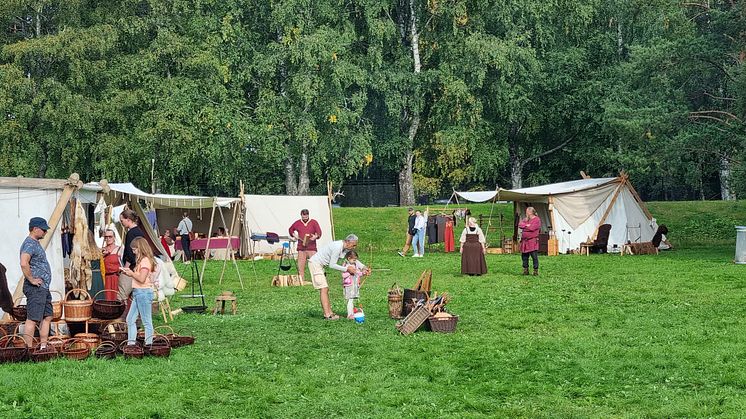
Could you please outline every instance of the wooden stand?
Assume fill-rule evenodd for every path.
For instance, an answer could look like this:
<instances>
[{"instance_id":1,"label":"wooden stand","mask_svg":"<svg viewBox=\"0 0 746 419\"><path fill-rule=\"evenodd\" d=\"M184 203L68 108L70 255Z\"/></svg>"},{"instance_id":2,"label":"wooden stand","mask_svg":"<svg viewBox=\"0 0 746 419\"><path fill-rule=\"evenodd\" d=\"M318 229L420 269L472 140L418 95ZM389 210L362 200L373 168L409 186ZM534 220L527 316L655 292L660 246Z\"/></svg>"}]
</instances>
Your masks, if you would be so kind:
<instances>
[{"instance_id":1,"label":"wooden stand","mask_svg":"<svg viewBox=\"0 0 746 419\"><path fill-rule=\"evenodd\" d=\"M216 297L215 302L215 306L213 312L214 315L217 315L219 310L221 314L225 314L225 310L226 302L229 301L231 302L231 314L235 315L237 312L237 297L231 293L229 294L223 294Z\"/></svg>"}]
</instances>

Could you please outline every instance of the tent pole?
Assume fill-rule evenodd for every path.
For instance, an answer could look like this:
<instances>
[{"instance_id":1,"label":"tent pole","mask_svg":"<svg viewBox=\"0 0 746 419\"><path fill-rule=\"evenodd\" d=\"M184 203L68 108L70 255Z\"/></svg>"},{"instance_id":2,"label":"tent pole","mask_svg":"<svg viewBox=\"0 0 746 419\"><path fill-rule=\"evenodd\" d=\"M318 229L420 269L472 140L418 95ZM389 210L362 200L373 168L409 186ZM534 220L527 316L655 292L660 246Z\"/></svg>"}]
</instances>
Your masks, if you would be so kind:
<instances>
[{"instance_id":1,"label":"tent pole","mask_svg":"<svg viewBox=\"0 0 746 419\"><path fill-rule=\"evenodd\" d=\"M328 204L330 216L331 228L332 239L334 242L335 238L334 217L333 215L332 194L332 184L331 180L328 180L327 183L328 194L327 196L328 200Z\"/></svg>"},{"instance_id":2,"label":"tent pole","mask_svg":"<svg viewBox=\"0 0 746 419\"><path fill-rule=\"evenodd\" d=\"M210 225L208 231L208 238L205 251L203 265L201 269L201 273L199 278L201 286L203 283L204 274L206 266L209 259L209 252L210 248L211 234L213 226L215 211L216 203L216 199L213 199L213 205L211 215Z\"/></svg>"},{"instance_id":3,"label":"tent pole","mask_svg":"<svg viewBox=\"0 0 746 419\"><path fill-rule=\"evenodd\" d=\"M74 172L69 178L55 207L48 221L51 234L46 235L40 242L41 246L45 251L52 239L66 207L73 195L82 185L78 175ZM24 277L22 273L13 294L14 305L15 307L15 301L23 294L23 283ZM9 314L5 312L4 319L9 319Z\"/></svg>"},{"instance_id":4,"label":"tent pole","mask_svg":"<svg viewBox=\"0 0 746 419\"><path fill-rule=\"evenodd\" d=\"M622 189L626 182L625 178L622 177L622 180L617 187L611 200L607 208L596 227L595 231L594 231L592 239L595 240L600 226L604 224L614 205Z\"/></svg>"},{"instance_id":5,"label":"tent pole","mask_svg":"<svg viewBox=\"0 0 746 419\"><path fill-rule=\"evenodd\" d=\"M255 284L259 283L258 282L258 275L256 270L255 261L254 249L253 242L251 239L251 234L249 229L247 220L246 216L245 197L245 192L243 180L241 180L240 183L240 193L239 193L241 209L241 215L243 215L243 219L242 230L246 241L246 245L247 249L250 253L251 260L252 264L252 268L254 273Z\"/></svg>"}]
</instances>

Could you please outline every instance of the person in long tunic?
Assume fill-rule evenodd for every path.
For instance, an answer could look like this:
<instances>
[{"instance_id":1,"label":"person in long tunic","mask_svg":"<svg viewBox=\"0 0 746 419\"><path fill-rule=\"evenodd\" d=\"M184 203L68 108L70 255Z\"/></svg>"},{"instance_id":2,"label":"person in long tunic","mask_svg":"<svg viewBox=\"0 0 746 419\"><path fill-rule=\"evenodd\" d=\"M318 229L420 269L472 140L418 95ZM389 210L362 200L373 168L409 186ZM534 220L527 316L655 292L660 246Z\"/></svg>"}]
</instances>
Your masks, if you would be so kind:
<instances>
[{"instance_id":1,"label":"person in long tunic","mask_svg":"<svg viewBox=\"0 0 746 419\"><path fill-rule=\"evenodd\" d=\"M521 219L517 227L522 230L520 246L523 270L523 275L529 275L529 256L532 260L533 268L533 275L538 277L539 269L538 253L539 247L539 235L541 228L541 221L537 214L536 210L532 207L526 207L526 218Z\"/></svg>"},{"instance_id":2,"label":"person in long tunic","mask_svg":"<svg viewBox=\"0 0 746 419\"><path fill-rule=\"evenodd\" d=\"M289 235L297 241L297 267L301 283L304 283L306 265L308 260L316 254L317 250L317 241L322 235L321 228L317 220L310 218L309 209L303 209L300 214L301 218L293 223L289 229Z\"/></svg>"},{"instance_id":3,"label":"person in long tunic","mask_svg":"<svg viewBox=\"0 0 746 419\"><path fill-rule=\"evenodd\" d=\"M116 244L116 239L114 230L110 229L106 229L104 233L104 246L102 249L105 275L104 276L104 295L107 300L114 300L118 299L119 290L120 260L120 251L121 247Z\"/></svg>"},{"instance_id":4,"label":"person in long tunic","mask_svg":"<svg viewBox=\"0 0 746 419\"><path fill-rule=\"evenodd\" d=\"M486 240L483 232L476 222L475 217L469 217L466 226L462 232L460 239L461 267L461 273L469 275L481 275L487 273L487 267L485 258L486 248Z\"/></svg>"}]
</instances>

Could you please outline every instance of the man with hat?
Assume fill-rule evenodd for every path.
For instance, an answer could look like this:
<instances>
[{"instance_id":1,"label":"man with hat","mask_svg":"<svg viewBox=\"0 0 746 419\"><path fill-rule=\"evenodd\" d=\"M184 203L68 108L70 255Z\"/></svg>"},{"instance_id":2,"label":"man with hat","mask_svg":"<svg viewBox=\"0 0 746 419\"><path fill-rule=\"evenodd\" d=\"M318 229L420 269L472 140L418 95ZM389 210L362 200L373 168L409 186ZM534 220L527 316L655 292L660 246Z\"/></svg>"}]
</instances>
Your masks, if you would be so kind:
<instances>
[{"instance_id":1,"label":"man with hat","mask_svg":"<svg viewBox=\"0 0 746 419\"><path fill-rule=\"evenodd\" d=\"M410 249L414 235L415 235L416 231L414 227L415 225L416 215L413 207L408 207L408 227L406 237L406 241L405 245L401 251L397 252L400 256L404 257Z\"/></svg>"},{"instance_id":2,"label":"man with hat","mask_svg":"<svg viewBox=\"0 0 746 419\"><path fill-rule=\"evenodd\" d=\"M50 265L47 260L46 253L40 242L50 228L44 218L34 216L29 223L29 234L22 244L20 250L21 269L24 275L23 292L26 297L27 317L24 327L24 333L23 337L28 347L32 347L32 340L37 324L41 322L40 331L40 344L43 349L46 345L53 313L50 286L52 278Z\"/></svg>"}]
</instances>

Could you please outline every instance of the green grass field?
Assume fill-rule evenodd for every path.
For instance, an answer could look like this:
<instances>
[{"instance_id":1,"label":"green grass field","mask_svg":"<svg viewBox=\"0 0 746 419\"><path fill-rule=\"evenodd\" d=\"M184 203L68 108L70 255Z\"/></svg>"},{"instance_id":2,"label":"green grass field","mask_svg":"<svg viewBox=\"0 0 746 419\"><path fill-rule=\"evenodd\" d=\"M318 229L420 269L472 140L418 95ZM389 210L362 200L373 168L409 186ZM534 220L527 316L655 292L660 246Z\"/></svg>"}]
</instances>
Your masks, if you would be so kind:
<instances>
[{"instance_id":1,"label":"green grass field","mask_svg":"<svg viewBox=\"0 0 746 419\"><path fill-rule=\"evenodd\" d=\"M367 319L361 326L349 321L323 322L316 292L310 287L274 288L268 286L278 262L257 261L255 278L250 261L239 263L246 289L240 289L234 270L229 270L223 285L216 284L220 265L211 261L206 278L206 293L213 296L224 290L234 290L239 298L239 315L178 315L172 325L177 331L196 335L196 345L175 350L169 359L56 361L45 364L0 364L0 417L400 417L741 417L746 411L746 331L744 319L745 267L733 265L735 225L746 223L746 203L651 203L651 211L671 228L670 239L681 248L658 256L576 255L543 258L540 278L520 276L520 259L514 255L488 255L489 274L480 278L459 275L459 255L433 252L421 259L401 258L394 253L403 240L399 233L406 216L402 209L336 209L335 218L337 237L353 231L361 237L362 262L370 263L369 244L373 244L373 268L391 269L374 273L360 293ZM455 335L421 332L405 337L398 334L387 315L386 290L394 283L410 287L425 268L434 269L433 289L452 293L451 311L462 316ZM331 294L336 312L344 311L340 278L330 274ZM176 296L174 306L194 303ZM489 206L477 206L474 212L489 211Z\"/></svg>"}]
</instances>

